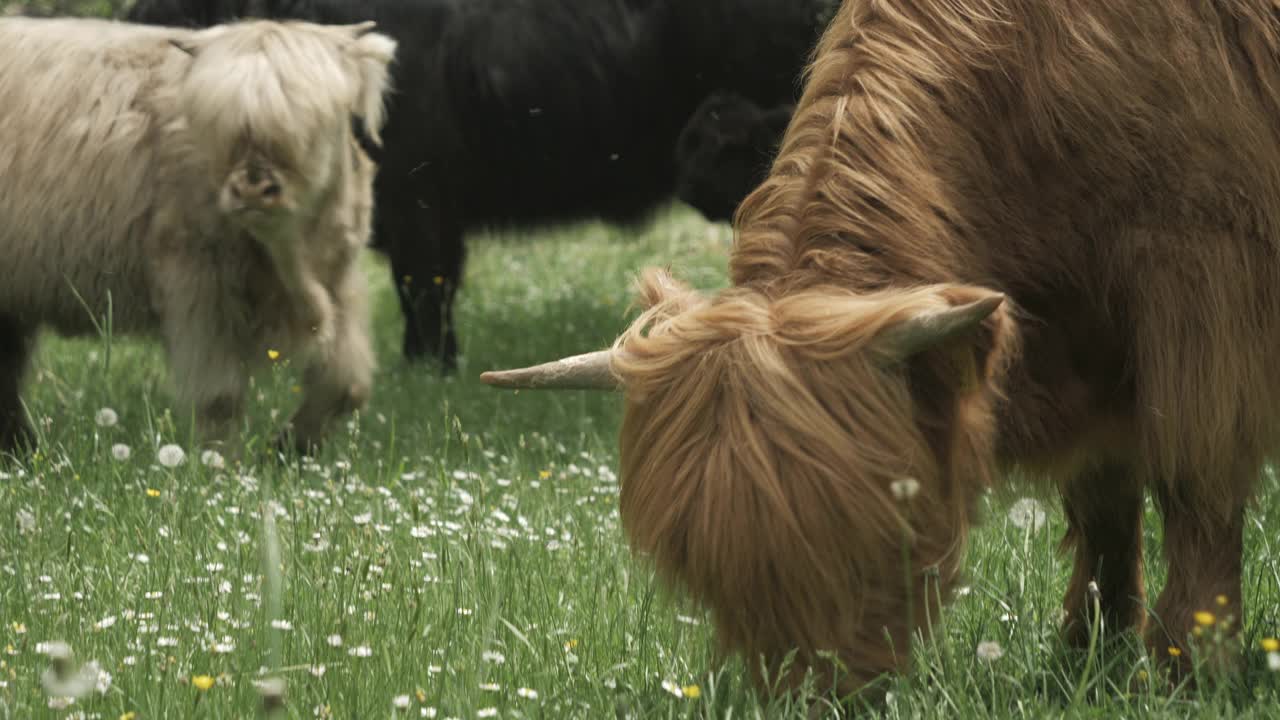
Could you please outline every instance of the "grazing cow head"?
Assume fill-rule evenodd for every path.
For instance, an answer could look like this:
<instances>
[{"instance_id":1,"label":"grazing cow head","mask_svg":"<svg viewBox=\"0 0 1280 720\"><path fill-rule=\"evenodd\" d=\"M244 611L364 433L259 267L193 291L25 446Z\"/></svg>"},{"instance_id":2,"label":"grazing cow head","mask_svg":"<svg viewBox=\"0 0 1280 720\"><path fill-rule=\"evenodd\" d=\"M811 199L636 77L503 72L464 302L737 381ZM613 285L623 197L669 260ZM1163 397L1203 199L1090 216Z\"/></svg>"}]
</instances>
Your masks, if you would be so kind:
<instances>
[{"instance_id":1,"label":"grazing cow head","mask_svg":"<svg viewBox=\"0 0 1280 720\"><path fill-rule=\"evenodd\" d=\"M379 141L389 64L397 47L392 39L372 32L373 22L340 27L254 21L212 27L174 44L193 57L180 91L196 152L204 156L216 187L219 208L263 241L299 219L315 215L327 206L339 184L348 180L354 166L368 163L356 155L356 149Z\"/></svg>"},{"instance_id":2,"label":"grazing cow head","mask_svg":"<svg viewBox=\"0 0 1280 720\"><path fill-rule=\"evenodd\" d=\"M510 387L623 388L626 398L621 438L620 513L633 550L652 558L661 575L712 609L725 650L743 652L754 673L762 653L772 675L790 649L798 649L796 670L831 668L818 654L830 650L850 665L843 688L859 687L880 670L903 667L912 613L918 623L945 600L958 566L975 488L988 477L995 378L1011 339L1002 294L954 283L865 293L828 285L792 287L735 286L708 297L653 269L642 275L639 296L644 312L609 350L529 369L484 374L486 383ZM936 572L928 594L919 592L920 577Z\"/></svg>"},{"instance_id":3,"label":"grazing cow head","mask_svg":"<svg viewBox=\"0 0 1280 720\"><path fill-rule=\"evenodd\" d=\"M712 221L728 221L743 198L766 177L770 162L790 118L792 106L786 105L764 111L746 99L731 93L716 93L707 98L694 113L678 139L676 154L679 175L676 195Z\"/></svg>"}]
</instances>

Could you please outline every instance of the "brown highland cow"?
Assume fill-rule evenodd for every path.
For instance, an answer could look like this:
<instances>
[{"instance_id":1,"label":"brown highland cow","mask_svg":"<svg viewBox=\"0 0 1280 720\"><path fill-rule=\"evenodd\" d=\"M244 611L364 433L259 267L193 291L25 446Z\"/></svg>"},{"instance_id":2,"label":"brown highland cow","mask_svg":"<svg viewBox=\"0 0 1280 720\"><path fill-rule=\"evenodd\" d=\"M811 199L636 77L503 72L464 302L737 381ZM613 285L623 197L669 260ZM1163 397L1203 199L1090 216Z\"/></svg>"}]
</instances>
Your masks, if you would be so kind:
<instances>
[{"instance_id":1,"label":"brown highland cow","mask_svg":"<svg viewBox=\"0 0 1280 720\"><path fill-rule=\"evenodd\" d=\"M738 209L729 288L709 298L650 270L641 281L645 312L609 351L484 379L507 386L623 386L627 401L621 439L621 514L633 548L653 557L662 575L711 608L723 646L774 667L793 648L801 665L821 670L820 650L836 652L850 670L839 689L853 690L880 672L905 668L909 633L927 617L926 580L946 598L955 580L978 497L999 473L1013 468L1057 486L1063 500L1076 566L1065 597L1068 639L1085 642L1088 584L1096 580L1108 630L1143 629L1158 656L1186 643L1196 609L1212 608L1240 620L1243 515L1280 421L1280 249L1280 12L1272 0L847 0L818 46L803 95L769 177ZM1164 518L1168 580L1148 619L1141 572L1143 497L1149 490ZM909 500L895 499L894 482L917 478L920 492Z\"/></svg>"}]
</instances>

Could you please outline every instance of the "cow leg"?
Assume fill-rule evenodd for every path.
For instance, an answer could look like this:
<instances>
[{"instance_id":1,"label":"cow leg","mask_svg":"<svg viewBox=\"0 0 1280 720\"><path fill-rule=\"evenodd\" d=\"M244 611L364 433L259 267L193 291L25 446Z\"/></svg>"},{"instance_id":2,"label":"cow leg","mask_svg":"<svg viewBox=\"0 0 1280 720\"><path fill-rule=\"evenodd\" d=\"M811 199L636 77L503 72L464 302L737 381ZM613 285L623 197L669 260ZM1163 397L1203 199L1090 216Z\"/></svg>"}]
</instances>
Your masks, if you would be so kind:
<instances>
[{"instance_id":1,"label":"cow leg","mask_svg":"<svg viewBox=\"0 0 1280 720\"><path fill-rule=\"evenodd\" d=\"M1092 581L1097 584L1103 630L1113 635L1129 628L1143 629L1145 600L1142 576L1142 543L1143 487L1128 466L1120 464L1105 464L1090 468L1066 483L1061 489L1068 529L1062 544L1075 550L1074 568L1064 601L1064 636L1070 645L1081 648L1088 646L1094 613L1089 585Z\"/></svg>"},{"instance_id":2,"label":"cow leg","mask_svg":"<svg viewBox=\"0 0 1280 720\"><path fill-rule=\"evenodd\" d=\"M1156 495L1164 521L1164 552L1169 566L1166 584L1155 605L1155 622L1149 630L1147 641L1154 655L1161 659L1173 659L1172 668L1176 675L1184 675L1192 668L1189 641L1197 626L1196 612L1212 613L1214 624L1229 623L1228 632L1235 633L1241 627L1244 509L1247 497L1236 497L1226 504L1227 512L1218 512L1224 504L1197 502L1174 486L1159 489ZM1229 657L1214 652L1203 658L1213 667L1223 667L1231 663ZM1233 488L1248 488L1252 483L1236 482ZM1230 488L1223 486L1220 490L1231 492Z\"/></svg>"},{"instance_id":3,"label":"cow leg","mask_svg":"<svg viewBox=\"0 0 1280 720\"><path fill-rule=\"evenodd\" d=\"M36 437L26 419L19 395L22 378L34 346L34 332L29 328L20 324L14 316L0 313L0 452L12 452L24 447L35 447Z\"/></svg>"},{"instance_id":4,"label":"cow leg","mask_svg":"<svg viewBox=\"0 0 1280 720\"><path fill-rule=\"evenodd\" d=\"M447 220L435 219L424 225L435 230L433 237L422 237L419 228L410 229L402 226L393 230L394 236L388 239L391 268L405 321L403 352L406 359L413 361L431 358L437 359L446 375L456 369L457 342L453 319L454 298L461 283L464 254L463 234L460 227ZM425 212L418 210L419 217Z\"/></svg>"},{"instance_id":5,"label":"cow leg","mask_svg":"<svg viewBox=\"0 0 1280 720\"><path fill-rule=\"evenodd\" d=\"M363 310L347 306L340 308L337 338L304 370L302 403L289 422L290 435L279 438L276 448L283 450L289 447L300 454L310 453L317 449L330 424L336 419L365 406L371 393L375 359L366 325L355 314Z\"/></svg>"}]
</instances>

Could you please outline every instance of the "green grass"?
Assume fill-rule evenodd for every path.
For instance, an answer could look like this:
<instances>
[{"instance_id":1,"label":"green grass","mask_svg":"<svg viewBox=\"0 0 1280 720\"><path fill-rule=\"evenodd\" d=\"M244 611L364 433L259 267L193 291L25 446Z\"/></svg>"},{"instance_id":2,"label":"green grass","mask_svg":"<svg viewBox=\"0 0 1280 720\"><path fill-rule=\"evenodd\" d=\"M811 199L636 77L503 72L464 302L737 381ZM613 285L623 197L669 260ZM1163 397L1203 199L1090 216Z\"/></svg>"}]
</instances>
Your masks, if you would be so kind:
<instances>
[{"instance_id":1,"label":"green grass","mask_svg":"<svg viewBox=\"0 0 1280 720\"><path fill-rule=\"evenodd\" d=\"M464 352L458 377L444 380L398 360L399 316L381 259L366 260L376 299L375 322L382 367L370 409L337 431L315 462L304 467L203 467L187 419L171 415L163 359L155 345L141 342L44 338L25 396L42 434L39 454L0 467L0 718L64 717L243 718L258 713L260 668L287 678L287 717L384 718L488 716L542 718L805 717L800 703L762 703L745 686L741 662L718 663L704 614L658 587L649 568L629 556L618 523L616 468L617 396L586 393L506 393L480 385L478 372L603 347L626 322L630 274L646 264L668 264L701 288L723 285L729 232L675 210L633 233L589 223L531 236L511 234L475 239L459 312ZM1146 667L1131 642L1107 643L1090 667L1056 639L1057 613L1070 564L1055 551L1064 523L1050 502L1046 526L1028 532L1008 521L1008 498L992 497L969 554L967 588L916 655L915 673L888 681L892 699L882 712L895 718L1273 716L1280 714L1280 676L1268 672L1256 640L1276 633L1280 562L1276 548L1280 492L1268 475L1247 532L1248 671L1232 685L1169 693L1131 682ZM95 659L112 677L105 695L93 691L65 710L51 709L40 679L49 662L36 645L53 639L69 642L80 660ZM261 445L296 403L294 370L286 360L257 380L246 434L249 450ZM187 463L173 470L157 464L157 448L169 442L188 449ZM987 639L1001 644L1003 657L979 662L974 648ZM1149 556L1158 557L1159 519L1151 513L1147 534ZM117 412L119 424L100 428L94 417L105 406ZM669 688L697 685L700 697L677 697ZM206 692L192 687L192 676L217 678ZM112 459L115 443L131 447L129 460ZM1162 576L1157 561L1149 577L1154 592Z\"/></svg>"}]
</instances>

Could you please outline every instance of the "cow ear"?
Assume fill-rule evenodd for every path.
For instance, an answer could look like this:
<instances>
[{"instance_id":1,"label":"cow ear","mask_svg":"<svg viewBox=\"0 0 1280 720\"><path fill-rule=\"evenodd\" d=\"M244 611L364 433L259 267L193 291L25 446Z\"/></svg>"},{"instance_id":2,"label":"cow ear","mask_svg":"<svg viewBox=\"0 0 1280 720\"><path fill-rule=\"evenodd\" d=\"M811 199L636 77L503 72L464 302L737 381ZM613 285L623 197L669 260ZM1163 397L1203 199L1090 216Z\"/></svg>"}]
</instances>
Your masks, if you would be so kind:
<instances>
[{"instance_id":1,"label":"cow ear","mask_svg":"<svg viewBox=\"0 0 1280 720\"><path fill-rule=\"evenodd\" d=\"M353 38L347 50L356 62L359 86L354 113L363 119L365 128L370 138L377 143L381 142L380 132L385 121L384 97L390 87L389 66L394 58L397 47L396 41L385 35L373 32L374 23L368 22L347 27Z\"/></svg>"}]
</instances>

